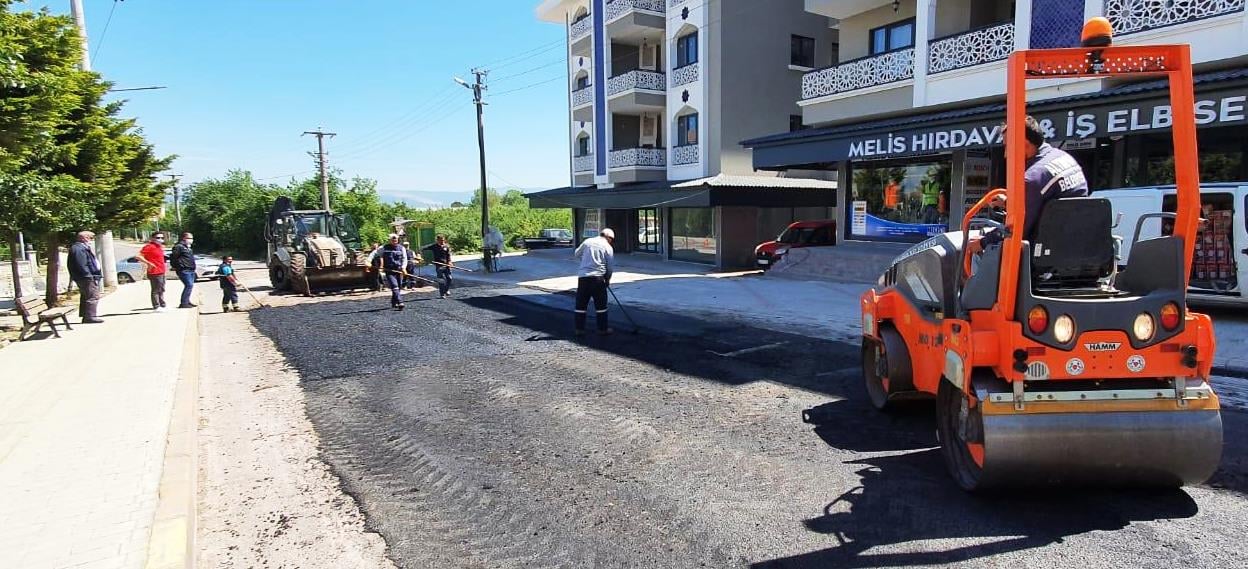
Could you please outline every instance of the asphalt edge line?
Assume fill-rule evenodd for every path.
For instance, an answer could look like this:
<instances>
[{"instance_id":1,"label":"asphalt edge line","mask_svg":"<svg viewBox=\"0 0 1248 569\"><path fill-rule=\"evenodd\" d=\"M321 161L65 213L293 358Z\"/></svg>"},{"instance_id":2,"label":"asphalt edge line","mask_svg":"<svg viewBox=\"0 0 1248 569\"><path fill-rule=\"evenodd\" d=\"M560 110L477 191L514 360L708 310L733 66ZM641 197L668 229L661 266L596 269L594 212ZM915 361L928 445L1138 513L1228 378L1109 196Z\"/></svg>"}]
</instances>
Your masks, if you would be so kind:
<instances>
[{"instance_id":1,"label":"asphalt edge line","mask_svg":"<svg viewBox=\"0 0 1248 569\"><path fill-rule=\"evenodd\" d=\"M198 498L198 457L197 436L199 416L198 399L201 358L199 310L195 310L189 318L183 344L183 356L178 375L159 488L159 496L148 544L145 569L179 569L196 567L197 502Z\"/></svg>"}]
</instances>

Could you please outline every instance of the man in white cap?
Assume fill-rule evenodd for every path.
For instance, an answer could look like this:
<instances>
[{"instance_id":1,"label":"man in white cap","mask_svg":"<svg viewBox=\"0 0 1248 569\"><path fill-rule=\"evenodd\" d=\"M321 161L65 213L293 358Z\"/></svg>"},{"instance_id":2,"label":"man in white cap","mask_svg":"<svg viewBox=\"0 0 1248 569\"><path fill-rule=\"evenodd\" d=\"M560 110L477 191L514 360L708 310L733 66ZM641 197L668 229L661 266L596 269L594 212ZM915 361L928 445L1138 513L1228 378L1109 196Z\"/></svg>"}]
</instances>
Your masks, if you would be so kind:
<instances>
[{"instance_id":1,"label":"man in white cap","mask_svg":"<svg viewBox=\"0 0 1248 569\"><path fill-rule=\"evenodd\" d=\"M599 236L587 239L576 248L574 253L580 260L580 265L575 310L575 331L577 335L584 335L589 301L593 299L596 311L596 322L599 335L609 335L613 331L608 325L608 309L607 300L609 283L613 272L613 243L615 235L612 229L606 228L600 232Z\"/></svg>"}]
</instances>

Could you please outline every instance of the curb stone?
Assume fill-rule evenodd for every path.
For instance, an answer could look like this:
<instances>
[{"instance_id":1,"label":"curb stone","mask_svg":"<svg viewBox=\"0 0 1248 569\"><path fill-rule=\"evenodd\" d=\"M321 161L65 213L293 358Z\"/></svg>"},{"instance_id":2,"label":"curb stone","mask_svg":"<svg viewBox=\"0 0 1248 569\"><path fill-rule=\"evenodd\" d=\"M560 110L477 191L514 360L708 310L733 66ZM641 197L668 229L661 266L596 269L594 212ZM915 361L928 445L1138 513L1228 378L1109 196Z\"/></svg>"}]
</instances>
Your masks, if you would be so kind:
<instances>
[{"instance_id":1,"label":"curb stone","mask_svg":"<svg viewBox=\"0 0 1248 569\"><path fill-rule=\"evenodd\" d=\"M149 540L145 569L173 569L192 568L196 566L195 536L197 531L198 467L197 437L198 421L198 391L200 360L200 315L197 309L188 320L187 330L183 342L183 356L175 389L174 402L159 488L159 497Z\"/></svg>"}]
</instances>

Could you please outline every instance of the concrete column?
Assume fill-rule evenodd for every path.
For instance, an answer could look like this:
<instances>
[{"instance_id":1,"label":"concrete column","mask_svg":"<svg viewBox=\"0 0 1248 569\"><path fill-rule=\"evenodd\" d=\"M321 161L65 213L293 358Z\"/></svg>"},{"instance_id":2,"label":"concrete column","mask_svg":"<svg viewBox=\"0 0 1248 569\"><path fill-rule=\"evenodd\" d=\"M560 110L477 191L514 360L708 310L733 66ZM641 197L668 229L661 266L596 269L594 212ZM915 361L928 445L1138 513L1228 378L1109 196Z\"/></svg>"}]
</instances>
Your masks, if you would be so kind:
<instances>
[{"instance_id":1,"label":"concrete column","mask_svg":"<svg viewBox=\"0 0 1248 569\"><path fill-rule=\"evenodd\" d=\"M116 287L118 283L117 271L113 235L111 231L104 231L96 235L96 247L103 276L103 282L104 286Z\"/></svg>"},{"instance_id":2,"label":"concrete column","mask_svg":"<svg viewBox=\"0 0 1248 569\"><path fill-rule=\"evenodd\" d=\"M1031 25L1032 17L1032 2L1029 0L1025 0L1020 2L1015 2L1015 50L1027 50L1030 46Z\"/></svg>"},{"instance_id":3,"label":"concrete column","mask_svg":"<svg viewBox=\"0 0 1248 569\"><path fill-rule=\"evenodd\" d=\"M965 181L966 177L965 164L967 152L964 148L953 152L951 158L951 186L948 204L949 225L952 229L965 214Z\"/></svg>"},{"instance_id":4,"label":"concrete column","mask_svg":"<svg viewBox=\"0 0 1248 569\"><path fill-rule=\"evenodd\" d=\"M926 80L929 58L928 54L929 40L935 36L936 9L938 0L917 0L916 7L916 21L914 55L913 102L914 107L921 107L926 105L927 95Z\"/></svg>"},{"instance_id":5,"label":"concrete column","mask_svg":"<svg viewBox=\"0 0 1248 569\"><path fill-rule=\"evenodd\" d=\"M841 244L845 241L850 229L849 221L844 214L849 208L851 197L849 190L850 185L849 176L849 161L843 161L837 164L836 175L837 186L836 195L836 205L832 207L832 219L836 220L838 230L837 245Z\"/></svg>"}]
</instances>

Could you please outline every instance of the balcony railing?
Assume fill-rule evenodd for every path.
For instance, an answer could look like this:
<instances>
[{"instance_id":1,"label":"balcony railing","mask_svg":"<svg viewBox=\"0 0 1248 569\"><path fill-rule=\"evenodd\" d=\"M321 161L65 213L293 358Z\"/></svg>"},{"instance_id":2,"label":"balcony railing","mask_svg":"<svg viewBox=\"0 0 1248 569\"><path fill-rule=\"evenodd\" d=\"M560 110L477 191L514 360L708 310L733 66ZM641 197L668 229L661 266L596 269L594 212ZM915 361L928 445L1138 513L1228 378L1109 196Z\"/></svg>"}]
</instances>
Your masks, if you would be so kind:
<instances>
[{"instance_id":1,"label":"balcony railing","mask_svg":"<svg viewBox=\"0 0 1248 569\"><path fill-rule=\"evenodd\" d=\"M672 70L671 86L676 87L695 82L699 79L699 64L696 62Z\"/></svg>"},{"instance_id":2,"label":"balcony railing","mask_svg":"<svg viewBox=\"0 0 1248 569\"><path fill-rule=\"evenodd\" d=\"M666 167L666 148L630 148L611 151L608 157L608 168L636 167Z\"/></svg>"},{"instance_id":3,"label":"balcony railing","mask_svg":"<svg viewBox=\"0 0 1248 569\"><path fill-rule=\"evenodd\" d=\"M804 74L802 78L802 100L809 99L887 84L913 78L914 72L914 48L907 48L854 60Z\"/></svg>"},{"instance_id":4,"label":"balcony railing","mask_svg":"<svg viewBox=\"0 0 1248 569\"><path fill-rule=\"evenodd\" d=\"M571 41L575 41L588 35L592 30L593 22L592 17L587 16L582 19L571 24L569 31L569 36Z\"/></svg>"},{"instance_id":5,"label":"balcony railing","mask_svg":"<svg viewBox=\"0 0 1248 569\"><path fill-rule=\"evenodd\" d=\"M962 69L991 62L1005 60L1015 49L1015 28L1013 23L1005 23L969 31L934 40L929 43L929 56L928 73L934 74L952 70Z\"/></svg>"},{"instance_id":6,"label":"balcony railing","mask_svg":"<svg viewBox=\"0 0 1248 569\"><path fill-rule=\"evenodd\" d=\"M1104 0L1105 15L1113 25L1115 34L1125 34L1161 28L1231 13L1245 11L1245 0Z\"/></svg>"},{"instance_id":7,"label":"balcony railing","mask_svg":"<svg viewBox=\"0 0 1248 569\"><path fill-rule=\"evenodd\" d=\"M594 168L594 154L585 154L587 155L573 156L573 173L579 173L592 172Z\"/></svg>"},{"instance_id":8,"label":"balcony railing","mask_svg":"<svg viewBox=\"0 0 1248 569\"><path fill-rule=\"evenodd\" d=\"M673 151L673 165L679 165L694 164L699 162L700 158L700 148L698 144L689 144L675 147Z\"/></svg>"},{"instance_id":9,"label":"balcony railing","mask_svg":"<svg viewBox=\"0 0 1248 569\"><path fill-rule=\"evenodd\" d=\"M664 73L637 69L612 77L608 80L607 93L609 97L629 90L637 89L666 92L666 81Z\"/></svg>"},{"instance_id":10,"label":"balcony railing","mask_svg":"<svg viewBox=\"0 0 1248 569\"><path fill-rule=\"evenodd\" d=\"M574 108L592 103L593 97L592 86L585 86L585 87L573 90L571 94L571 103Z\"/></svg>"},{"instance_id":11,"label":"balcony railing","mask_svg":"<svg viewBox=\"0 0 1248 569\"><path fill-rule=\"evenodd\" d=\"M680 5L685 3L688 0L669 0L668 2L668 6L669 8L673 8Z\"/></svg>"},{"instance_id":12,"label":"balcony railing","mask_svg":"<svg viewBox=\"0 0 1248 569\"><path fill-rule=\"evenodd\" d=\"M665 15L666 11L665 0L611 0L606 3L605 21L609 22L631 10L638 10L650 12L660 15Z\"/></svg>"}]
</instances>

